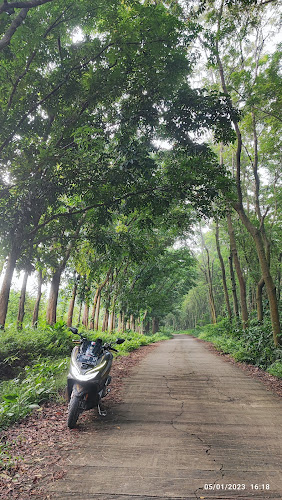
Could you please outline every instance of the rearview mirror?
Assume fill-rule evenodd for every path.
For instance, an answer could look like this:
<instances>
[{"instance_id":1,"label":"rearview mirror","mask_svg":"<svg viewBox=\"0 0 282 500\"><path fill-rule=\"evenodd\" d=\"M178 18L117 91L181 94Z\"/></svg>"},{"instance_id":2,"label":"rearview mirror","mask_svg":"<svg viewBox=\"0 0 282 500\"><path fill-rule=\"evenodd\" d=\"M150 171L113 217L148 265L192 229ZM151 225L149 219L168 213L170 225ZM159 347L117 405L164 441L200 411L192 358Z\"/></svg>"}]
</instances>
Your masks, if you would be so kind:
<instances>
[{"instance_id":1,"label":"rearview mirror","mask_svg":"<svg viewBox=\"0 0 282 500\"><path fill-rule=\"evenodd\" d=\"M78 334L79 336L78 329L74 327L69 327L69 330L74 334Z\"/></svg>"},{"instance_id":2,"label":"rearview mirror","mask_svg":"<svg viewBox=\"0 0 282 500\"><path fill-rule=\"evenodd\" d=\"M125 343L125 339L119 338L116 340L116 344L122 344L124 341Z\"/></svg>"}]
</instances>

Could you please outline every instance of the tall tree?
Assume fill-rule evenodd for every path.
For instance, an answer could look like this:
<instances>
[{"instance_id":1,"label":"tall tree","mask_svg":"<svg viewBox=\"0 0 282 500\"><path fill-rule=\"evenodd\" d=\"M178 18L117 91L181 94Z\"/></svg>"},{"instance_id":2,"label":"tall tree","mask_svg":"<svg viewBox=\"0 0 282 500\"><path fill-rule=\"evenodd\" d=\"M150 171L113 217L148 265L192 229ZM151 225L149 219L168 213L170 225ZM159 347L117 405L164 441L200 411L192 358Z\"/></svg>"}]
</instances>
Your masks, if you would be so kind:
<instances>
[{"instance_id":1,"label":"tall tree","mask_svg":"<svg viewBox=\"0 0 282 500\"><path fill-rule=\"evenodd\" d=\"M232 313L229 298L227 283L226 276L225 266L220 247L219 230L219 225L217 220L216 223L216 228L215 232L216 244L218 256L220 263L222 276L222 280L226 305L229 319L231 321L232 317Z\"/></svg>"},{"instance_id":2,"label":"tall tree","mask_svg":"<svg viewBox=\"0 0 282 500\"><path fill-rule=\"evenodd\" d=\"M255 107L258 96L256 88L262 57L262 49L264 45L263 28L264 17L260 8L251 7L238 17L240 8L234 5L229 9L228 2L222 0L219 6L211 5L209 12L209 20L213 25L214 33L210 30L205 32L205 44L210 52L210 60L218 71L222 90L231 103L237 105L239 95L239 101L245 104L245 111L250 113L252 122L253 138L253 155L251 160L255 184L255 212L257 219L256 224L245 210L242 183L242 150L245 146L243 131L238 119L234 115L232 119L236 135L236 158L235 162L236 176L237 200L232 204L243 224L252 237L255 245L269 301L274 343L277 347L281 341L280 334L280 322L276 292L268 257L268 251L269 239L266 234L265 225L265 219L268 211L262 213L260 201L260 187L258 167L258 156ZM255 35L255 44L248 43L246 35L252 29ZM239 92L233 92L232 84L236 78L240 86ZM235 49L233 44L231 50L230 39L238 41Z\"/></svg>"}]
</instances>

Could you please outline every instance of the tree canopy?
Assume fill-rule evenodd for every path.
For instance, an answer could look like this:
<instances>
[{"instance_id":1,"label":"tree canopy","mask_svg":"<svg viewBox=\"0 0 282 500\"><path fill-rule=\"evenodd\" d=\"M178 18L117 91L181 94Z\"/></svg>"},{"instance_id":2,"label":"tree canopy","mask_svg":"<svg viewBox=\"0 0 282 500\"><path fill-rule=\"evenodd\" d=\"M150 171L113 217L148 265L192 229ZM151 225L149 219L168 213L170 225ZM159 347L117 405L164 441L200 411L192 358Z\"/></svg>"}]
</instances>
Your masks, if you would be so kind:
<instances>
[{"instance_id":1,"label":"tree canopy","mask_svg":"<svg viewBox=\"0 0 282 500\"><path fill-rule=\"evenodd\" d=\"M42 282L50 283L49 297L46 305L47 323L54 324L58 318L58 304L65 300L70 301L67 322L72 323L75 303L79 320L87 327L99 327L100 307L104 312L103 329L134 327L144 330L150 320L156 329L169 313L180 321L183 298L186 310L191 310L190 299L200 305L200 313L194 315L194 323L207 317L197 296L197 286L201 297L206 289L212 320L217 320L215 290L222 299L222 288L214 284L209 244L201 240L202 254L192 257L188 242L199 219L214 220L218 255L217 279L222 280L229 253L225 248L220 259L220 244L230 245L236 273L227 277L224 300L231 302L231 289L240 288L240 301L235 316L242 314L243 327L248 326L248 314L254 306L247 304L247 292L254 288L265 289L271 315L274 342L278 346L280 331L279 308L281 276L280 235L277 229L280 218L279 141L281 98L279 68L281 57L279 49L268 52L265 41L278 27L270 6L254 1L189 2L81 0L77 2L54 0L31 0L24 2L4 2L0 6L1 25L0 44L0 201L1 257L3 276L0 298L0 326L6 323L13 271L29 274L39 272L39 289L33 321L37 325ZM22 327L24 315L24 298L18 313L18 328ZM269 185L262 185L261 177L263 170L269 177ZM257 292L257 309L263 293Z\"/></svg>"}]
</instances>

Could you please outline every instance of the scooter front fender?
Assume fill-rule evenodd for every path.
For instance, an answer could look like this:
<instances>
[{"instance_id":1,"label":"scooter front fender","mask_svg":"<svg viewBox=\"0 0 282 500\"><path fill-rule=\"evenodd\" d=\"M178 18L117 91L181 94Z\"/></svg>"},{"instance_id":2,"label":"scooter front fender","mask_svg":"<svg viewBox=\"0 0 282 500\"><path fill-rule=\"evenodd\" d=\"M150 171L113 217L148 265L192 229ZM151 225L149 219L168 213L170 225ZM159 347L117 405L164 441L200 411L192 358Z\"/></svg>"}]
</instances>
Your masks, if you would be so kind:
<instances>
[{"instance_id":1,"label":"scooter front fender","mask_svg":"<svg viewBox=\"0 0 282 500\"><path fill-rule=\"evenodd\" d=\"M77 383L75 383L74 385L73 383L72 392L73 394L78 397L82 397L88 392L85 387Z\"/></svg>"}]
</instances>

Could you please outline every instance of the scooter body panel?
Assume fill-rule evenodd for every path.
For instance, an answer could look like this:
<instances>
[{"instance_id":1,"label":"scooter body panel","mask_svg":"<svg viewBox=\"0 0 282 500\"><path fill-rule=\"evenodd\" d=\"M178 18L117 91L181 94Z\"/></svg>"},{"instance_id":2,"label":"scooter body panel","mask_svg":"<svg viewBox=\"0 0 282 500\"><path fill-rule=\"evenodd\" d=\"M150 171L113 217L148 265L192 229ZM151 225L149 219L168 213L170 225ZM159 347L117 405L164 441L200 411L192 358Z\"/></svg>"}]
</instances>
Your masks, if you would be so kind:
<instances>
[{"instance_id":1,"label":"scooter body panel","mask_svg":"<svg viewBox=\"0 0 282 500\"><path fill-rule=\"evenodd\" d=\"M80 335L80 345L74 348L71 355L70 366L67 381L67 394L69 402L68 411L68 427L72 429L76 426L77 420L80 414L85 410L97 407L99 415L106 416L106 411L101 410L100 405L101 398L105 397L110 390L106 388L110 384L111 378L109 374L111 369L113 358L111 351L118 352L115 348L113 348L111 343L102 343L102 339L96 339L96 341L91 341L81 335L76 328L69 327L72 333ZM114 344L120 344L124 342L124 339L117 339Z\"/></svg>"},{"instance_id":2,"label":"scooter body panel","mask_svg":"<svg viewBox=\"0 0 282 500\"><path fill-rule=\"evenodd\" d=\"M89 409L98 405L99 401L102 396L103 390L107 384L108 377L112 366L113 355L109 352L104 352L97 360L96 365L88 365L78 360L79 348L75 347L72 352L69 373L67 379L67 385L68 399L69 401L73 390L77 397L85 399L85 409Z\"/></svg>"}]
</instances>

